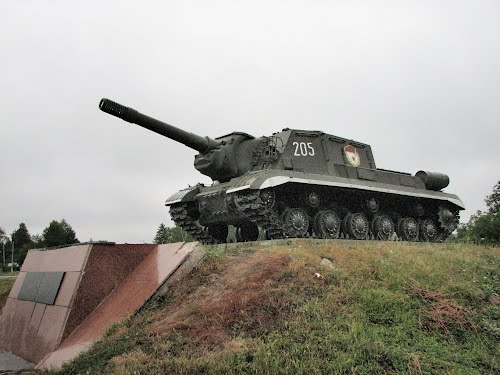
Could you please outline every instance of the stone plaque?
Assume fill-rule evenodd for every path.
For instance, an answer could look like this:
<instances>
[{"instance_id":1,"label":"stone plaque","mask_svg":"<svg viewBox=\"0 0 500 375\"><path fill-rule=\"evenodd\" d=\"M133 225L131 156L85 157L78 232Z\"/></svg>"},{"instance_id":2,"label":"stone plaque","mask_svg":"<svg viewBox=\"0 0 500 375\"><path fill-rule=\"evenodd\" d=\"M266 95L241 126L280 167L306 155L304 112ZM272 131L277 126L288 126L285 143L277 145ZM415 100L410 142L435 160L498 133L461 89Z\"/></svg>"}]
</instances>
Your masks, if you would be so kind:
<instances>
[{"instance_id":1,"label":"stone plaque","mask_svg":"<svg viewBox=\"0 0 500 375\"><path fill-rule=\"evenodd\" d=\"M35 302L40 283L44 272L28 272L25 277L24 281L18 296L18 299L22 300L31 301Z\"/></svg>"},{"instance_id":2,"label":"stone plaque","mask_svg":"<svg viewBox=\"0 0 500 375\"><path fill-rule=\"evenodd\" d=\"M58 292L65 272L44 272L36 298L36 302L51 305L53 305L55 301Z\"/></svg>"}]
</instances>

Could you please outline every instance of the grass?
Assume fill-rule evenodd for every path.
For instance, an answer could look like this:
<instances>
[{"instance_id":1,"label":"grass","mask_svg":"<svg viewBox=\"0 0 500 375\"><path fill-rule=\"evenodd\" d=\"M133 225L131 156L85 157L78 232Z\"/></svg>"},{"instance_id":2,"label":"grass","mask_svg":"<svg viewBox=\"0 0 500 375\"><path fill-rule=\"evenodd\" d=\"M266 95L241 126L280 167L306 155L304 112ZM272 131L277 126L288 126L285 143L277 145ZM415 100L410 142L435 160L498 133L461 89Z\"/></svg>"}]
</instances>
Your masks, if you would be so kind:
<instances>
[{"instance_id":1,"label":"grass","mask_svg":"<svg viewBox=\"0 0 500 375\"><path fill-rule=\"evenodd\" d=\"M500 298L500 249L460 244L442 244L438 245L379 242L370 243L297 241L290 245L258 248L246 246L224 251L219 248L208 248L206 260L177 287L168 294L149 302L141 312L121 324L113 326L101 341L60 371L65 374L89 373L140 374L161 373L204 374L319 374L340 373L371 374L386 373L417 374L432 373L479 374L500 372ZM333 263L331 267L319 265L324 257Z\"/></svg>"},{"instance_id":2,"label":"grass","mask_svg":"<svg viewBox=\"0 0 500 375\"><path fill-rule=\"evenodd\" d=\"M5 272L0 271L0 276L17 276L19 273L19 271L16 271L10 272L11 271Z\"/></svg>"},{"instance_id":3,"label":"grass","mask_svg":"<svg viewBox=\"0 0 500 375\"><path fill-rule=\"evenodd\" d=\"M0 309L4 306L6 302L11 289L15 281L15 279L11 278L13 279L0 279Z\"/></svg>"}]
</instances>

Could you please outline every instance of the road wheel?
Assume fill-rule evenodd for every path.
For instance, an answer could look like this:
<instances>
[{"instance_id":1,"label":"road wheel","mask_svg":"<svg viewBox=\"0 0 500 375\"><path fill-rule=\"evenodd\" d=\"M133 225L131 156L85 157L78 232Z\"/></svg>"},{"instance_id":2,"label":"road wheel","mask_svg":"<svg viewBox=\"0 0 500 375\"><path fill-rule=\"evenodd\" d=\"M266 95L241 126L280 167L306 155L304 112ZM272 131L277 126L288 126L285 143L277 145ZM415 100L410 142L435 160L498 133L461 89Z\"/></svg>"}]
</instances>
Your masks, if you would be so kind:
<instances>
[{"instance_id":1,"label":"road wheel","mask_svg":"<svg viewBox=\"0 0 500 375\"><path fill-rule=\"evenodd\" d=\"M314 231L316 235L320 238L328 238L335 239L339 237L341 224L339 216L335 212L331 210L322 210L317 213L314 218Z\"/></svg>"}]
</instances>

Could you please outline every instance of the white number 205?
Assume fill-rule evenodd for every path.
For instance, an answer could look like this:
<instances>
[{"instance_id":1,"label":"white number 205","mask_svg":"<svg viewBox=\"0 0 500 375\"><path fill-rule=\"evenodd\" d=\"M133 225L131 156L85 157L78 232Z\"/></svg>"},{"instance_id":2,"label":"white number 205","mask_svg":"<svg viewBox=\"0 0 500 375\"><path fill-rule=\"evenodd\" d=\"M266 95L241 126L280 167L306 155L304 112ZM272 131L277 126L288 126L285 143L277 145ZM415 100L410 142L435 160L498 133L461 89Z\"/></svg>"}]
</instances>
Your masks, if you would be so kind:
<instances>
[{"instance_id":1,"label":"white number 205","mask_svg":"<svg viewBox=\"0 0 500 375\"><path fill-rule=\"evenodd\" d=\"M295 151L294 156L314 156L315 152L314 147L313 149L312 143L308 142L309 143L303 142L292 142L295 147Z\"/></svg>"}]
</instances>

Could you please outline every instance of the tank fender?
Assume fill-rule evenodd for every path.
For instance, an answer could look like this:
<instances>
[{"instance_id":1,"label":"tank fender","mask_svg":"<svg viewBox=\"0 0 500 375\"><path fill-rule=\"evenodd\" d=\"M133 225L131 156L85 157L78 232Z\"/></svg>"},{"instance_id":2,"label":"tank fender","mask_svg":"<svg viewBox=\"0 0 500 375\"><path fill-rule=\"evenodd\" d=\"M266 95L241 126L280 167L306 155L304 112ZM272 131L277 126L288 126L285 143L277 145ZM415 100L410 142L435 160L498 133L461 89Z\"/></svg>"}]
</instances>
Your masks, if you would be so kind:
<instances>
[{"instance_id":1,"label":"tank fender","mask_svg":"<svg viewBox=\"0 0 500 375\"><path fill-rule=\"evenodd\" d=\"M264 179L262 175L256 178L244 185L230 190L235 191L250 189L255 189L259 190L282 185L288 183L295 183L317 185L372 191L403 196L408 196L438 200L447 201L455 205L459 209L465 209L465 205L459 197L453 194L431 191L427 191L419 189L411 189L403 190L392 187L386 184L372 184L368 185L355 183L355 181L349 179L339 178L335 180L329 179L329 180L310 178L306 176L295 177L295 176L278 175L272 176L267 175Z\"/></svg>"},{"instance_id":2,"label":"tank fender","mask_svg":"<svg viewBox=\"0 0 500 375\"><path fill-rule=\"evenodd\" d=\"M195 196L199 193L201 185L200 187L199 183L198 185L184 189L180 191L179 191L168 198L167 199L165 203L166 206L170 206L170 205L182 202L193 201Z\"/></svg>"}]
</instances>

